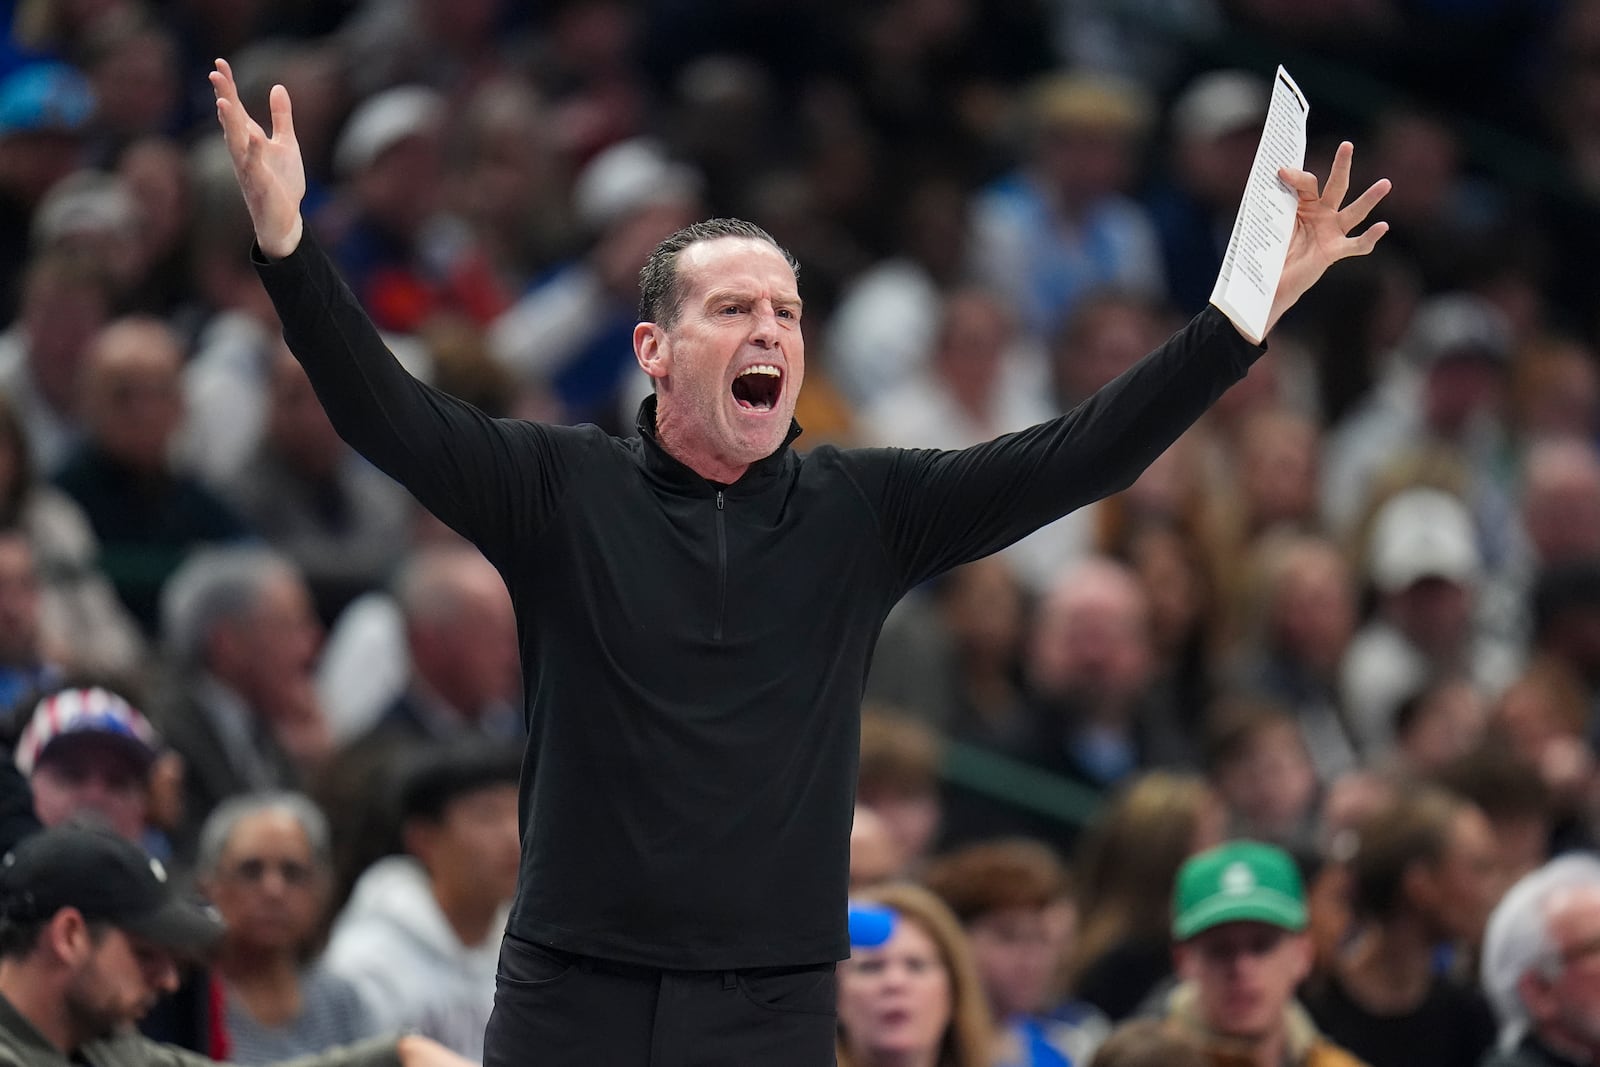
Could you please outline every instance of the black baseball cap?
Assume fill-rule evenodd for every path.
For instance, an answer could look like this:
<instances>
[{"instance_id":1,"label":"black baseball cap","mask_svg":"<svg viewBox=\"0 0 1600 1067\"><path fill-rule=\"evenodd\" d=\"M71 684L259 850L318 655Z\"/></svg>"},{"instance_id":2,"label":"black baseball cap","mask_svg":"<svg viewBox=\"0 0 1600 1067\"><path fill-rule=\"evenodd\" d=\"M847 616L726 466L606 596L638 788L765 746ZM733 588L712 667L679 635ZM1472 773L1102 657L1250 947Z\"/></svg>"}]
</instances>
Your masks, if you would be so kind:
<instances>
[{"instance_id":1,"label":"black baseball cap","mask_svg":"<svg viewBox=\"0 0 1600 1067\"><path fill-rule=\"evenodd\" d=\"M189 900L177 889L162 863L132 842L102 830L64 825L37 833L24 839L0 859L0 916L17 923L45 921L63 908L76 908L88 921L104 922L190 959L204 955L223 933L223 925L213 911Z\"/></svg>"}]
</instances>

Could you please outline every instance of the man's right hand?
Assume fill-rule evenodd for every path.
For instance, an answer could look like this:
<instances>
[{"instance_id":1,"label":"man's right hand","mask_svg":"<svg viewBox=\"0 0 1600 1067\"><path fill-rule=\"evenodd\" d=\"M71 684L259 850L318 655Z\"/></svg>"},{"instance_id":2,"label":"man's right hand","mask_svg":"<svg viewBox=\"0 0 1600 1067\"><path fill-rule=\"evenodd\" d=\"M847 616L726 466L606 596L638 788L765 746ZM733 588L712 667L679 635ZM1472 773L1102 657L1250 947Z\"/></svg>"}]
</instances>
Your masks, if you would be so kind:
<instances>
[{"instance_id":1,"label":"man's right hand","mask_svg":"<svg viewBox=\"0 0 1600 1067\"><path fill-rule=\"evenodd\" d=\"M250 214L259 246L268 259L280 259L292 253L299 244L304 229L299 206L307 188L303 161L294 132L289 94L282 85L274 85L270 91L271 137L243 109L231 68L225 60L218 59L209 79L215 91L218 116L236 176Z\"/></svg>"}]
</instances>

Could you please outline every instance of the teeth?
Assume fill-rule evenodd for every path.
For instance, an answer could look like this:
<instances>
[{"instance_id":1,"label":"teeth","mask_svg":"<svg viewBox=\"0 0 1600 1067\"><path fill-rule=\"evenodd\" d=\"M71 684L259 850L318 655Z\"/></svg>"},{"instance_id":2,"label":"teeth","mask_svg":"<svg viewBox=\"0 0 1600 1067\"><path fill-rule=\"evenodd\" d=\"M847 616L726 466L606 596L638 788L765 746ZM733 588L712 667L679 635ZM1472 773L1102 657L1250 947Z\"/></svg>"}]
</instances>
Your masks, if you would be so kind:
<instances>
[{"instance_id":1,"label":"teeth","mask_svg":"<svg viewBox=\"0 0 1600 1067\"><path fill-rule=\"evenodd\" d=\"M750 366L739 373L738 377L741 377L752 374L758 374L775 377L781 376L781 371L778 367L768 364Z\"/></svg>"}]
</instances>

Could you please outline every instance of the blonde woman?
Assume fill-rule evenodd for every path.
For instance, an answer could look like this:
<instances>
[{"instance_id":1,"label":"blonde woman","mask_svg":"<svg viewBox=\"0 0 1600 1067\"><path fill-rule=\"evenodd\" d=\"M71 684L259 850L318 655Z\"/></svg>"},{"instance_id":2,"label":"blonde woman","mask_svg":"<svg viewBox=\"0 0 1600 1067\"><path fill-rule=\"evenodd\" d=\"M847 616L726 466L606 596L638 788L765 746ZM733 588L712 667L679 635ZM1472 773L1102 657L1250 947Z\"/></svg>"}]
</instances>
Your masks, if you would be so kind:
<instances>
[{"instance_id":1,"label":"blonde woman","mask_svg":"<svg viewBox=\"0 0 1600 1067\"><path fill-rule=\"evenodd\" d=\"M856 947L849 959L840 964L837 1063L845 1067L994 1067L996 1040L987 1002L965 935L951 910L930 891L908 883L891 883L858 893L856 900L886 906L896 916L888 939L876 947Z\"/></svg>"}]
</instances>

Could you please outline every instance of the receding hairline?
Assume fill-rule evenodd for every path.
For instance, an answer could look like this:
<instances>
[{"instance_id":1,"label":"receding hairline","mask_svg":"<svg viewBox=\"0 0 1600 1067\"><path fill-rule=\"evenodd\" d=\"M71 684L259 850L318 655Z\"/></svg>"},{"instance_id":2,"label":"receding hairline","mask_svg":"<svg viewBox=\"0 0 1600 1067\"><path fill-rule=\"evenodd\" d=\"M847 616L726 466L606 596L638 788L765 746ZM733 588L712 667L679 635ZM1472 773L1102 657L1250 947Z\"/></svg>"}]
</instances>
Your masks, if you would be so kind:
<instances>
[{"instance_id":1,"label":"receding hairline","mask_svg":"<svg viewBox=\"0 0 1600 1067\"><path fill-rule=\"evenodd\" d=\"M793 282L793 302L796 307L803 305L799 292L798 277L788 256L780 247L765 239L737 234L721 234L698 239L680 249L673 258L673 268L685 297L688 290L686 270L694 264L695 256L704 257L712 247L729 242L738 242L765 250L783 264ZM726 292L730 294L738 292L739 286L718 286L711 293Z\"/></svg>"}]
</instances>

